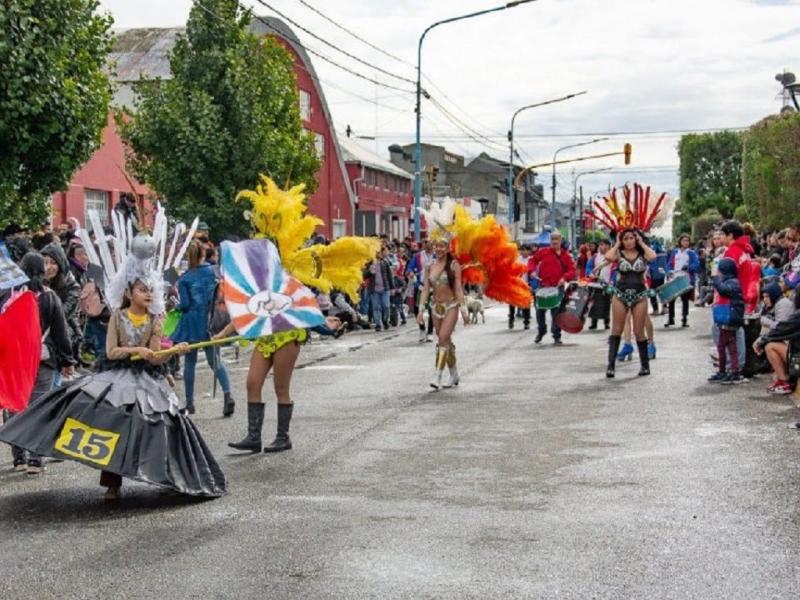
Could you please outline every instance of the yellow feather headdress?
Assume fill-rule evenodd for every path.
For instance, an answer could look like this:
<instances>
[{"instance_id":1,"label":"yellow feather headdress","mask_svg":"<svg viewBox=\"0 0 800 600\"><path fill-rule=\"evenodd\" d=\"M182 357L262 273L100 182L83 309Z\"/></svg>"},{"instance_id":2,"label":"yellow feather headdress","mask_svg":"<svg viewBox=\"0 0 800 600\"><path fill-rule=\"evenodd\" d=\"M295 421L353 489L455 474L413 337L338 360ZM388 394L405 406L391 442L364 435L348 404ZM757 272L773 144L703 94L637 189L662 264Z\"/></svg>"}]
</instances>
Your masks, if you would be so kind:
<instances>
[{"instance_id":1,"label":"yellow feather headdress","mask_svg":"<svg viewBox=\"0 0 800 600\"><path fill-rule=\"evenodd\" d=\"M262 175L260 184L253 190L244 190L238 194L236 200L249 200L252 208L245 213L256 231L256 238L270 238L277 246L284 266L291 274L303 283L327 293L337 288L357 302L364 264L375 258L381 243L376 239L351 236L340 238L327 245L321 244L306 246L307 242L324 221L307 213L307 206L303 183L283 191L269 177Z\"/></svg>"}]
</instances>

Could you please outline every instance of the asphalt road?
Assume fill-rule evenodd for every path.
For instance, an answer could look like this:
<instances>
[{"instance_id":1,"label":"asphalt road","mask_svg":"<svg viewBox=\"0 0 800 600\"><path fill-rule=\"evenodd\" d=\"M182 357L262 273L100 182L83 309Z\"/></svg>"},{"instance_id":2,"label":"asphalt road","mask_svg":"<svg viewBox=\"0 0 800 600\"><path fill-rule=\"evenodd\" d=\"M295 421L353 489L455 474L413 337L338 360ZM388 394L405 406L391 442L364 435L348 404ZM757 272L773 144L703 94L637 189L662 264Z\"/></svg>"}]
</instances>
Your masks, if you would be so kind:
<instances>
[{"instance_id":1,"label":"asphalt road","mask_svg":"<svg viewBox=\"0 0 800 600\"><path fill-rule=\"evenodd\" d=\"M798 517L800 433L787 427L793 420L791 399L766 396L764 380L731 388L708 385L708 312L695 311L690 329L664 331L658 322L659 355L650 378L636 378L637 363L622 364L614 381L604 379L605 333L565 336L566 344L533 346L532 332L505 329L505 306L488 310L487 323L456 332L463 375L459 389L432 393L427 386L433 365L433 344L418 344L414 327L382 334L362 333L305 347L294 384L293 451L275 455L232 455L225 443L243 436L245 359L231 366L239 405L233 419L221 419L221 399L200 398L196 421L229 478L230 495L214 501L195 502L142 485L126 483L120 506L104 506L95 470L73 463L50 464L45 475L35 478L10 472L10 452L0 458L0 599L33 598L795 598L800 594L800 521ZM268 405L265 437L274 432L275 411ZM200 390L211 390L207 369L199 379Z\"/></svg>"}]
</instances>

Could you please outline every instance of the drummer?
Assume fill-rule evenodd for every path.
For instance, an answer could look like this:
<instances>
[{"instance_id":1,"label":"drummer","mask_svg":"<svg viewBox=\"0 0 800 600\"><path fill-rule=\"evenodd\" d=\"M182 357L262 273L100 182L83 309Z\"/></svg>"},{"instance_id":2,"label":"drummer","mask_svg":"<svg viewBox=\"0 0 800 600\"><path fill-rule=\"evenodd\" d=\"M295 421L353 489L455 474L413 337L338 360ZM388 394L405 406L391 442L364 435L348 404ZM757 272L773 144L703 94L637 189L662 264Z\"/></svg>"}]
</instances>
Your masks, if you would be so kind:
<instances>
[{"instance_id":1,"label":"drummer","mask_svg":"<svg viewBox=\"0 0 800 600\"><path fill-rule=\"evenodd\" d=\"M611 247L608 238L603 238L598 243L598 250L588 262L586 272L588 278L593 282L589 285L592 289L592 305L589 312L591 323L588 329L596 331L599 319L603 321L606 330L610 329L610 299L605 290L610 283L613 265L604 257Z\"/></svg>"},{"instance_id":2,"label":"drummer","mask_svg":"<svg viewBox=\"0 0 800 600\"><path fill-rule=\"evenodd\" d=\"M679 296L682 304L682 327L688 327L689 306L694 296L694 290L697 272L699 267L699 258L695 251L690 248L691 240L689 234L684 233L679 238L677 247L671 250L668 259L668 273L687 273L690 279L691 288ZM677 297L668 303L668 319L664 326L669 327L675 325L675 306Z\"/></svg>"},{"instance_id":3,"label":"drummer","mask_svg":"<svg viewBox=\"0 0 800 600\"><path fill-rule=\"evenodd\" d=\"M528 263L528 270L532 278L538 278L538 288L540 292L547 288L559 288L562 296L564 287L567 283L576 279L577 274L575 264L569 252L562 247L562 237L560 232L556 230L551 233L549 246L540 248L531 258ZM551 313L551 330L555 345L561 345L561 331L554 320L560 307L541 309L536 306L537 332L534 342L540 344L547 332L546 313L549 309Z\"/></svg>"}]
</instances>

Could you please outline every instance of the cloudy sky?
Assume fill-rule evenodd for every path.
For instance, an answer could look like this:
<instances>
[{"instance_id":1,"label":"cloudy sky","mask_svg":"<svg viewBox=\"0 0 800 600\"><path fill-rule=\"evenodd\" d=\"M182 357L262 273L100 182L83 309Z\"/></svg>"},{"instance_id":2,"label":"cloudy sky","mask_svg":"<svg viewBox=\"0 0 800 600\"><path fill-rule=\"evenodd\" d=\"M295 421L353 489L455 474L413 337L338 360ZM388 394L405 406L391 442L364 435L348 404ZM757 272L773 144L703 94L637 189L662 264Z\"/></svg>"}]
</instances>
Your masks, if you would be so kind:
<instances>
[{"instance_id":1,"label":"cloudy sky","mask_svg":"<svg viewBox=\"0 0 800 600\"><path fill-rule=\"evenodd\" d=\"M585 148L562 151L560 158L620 150L626 140L634 144L633 166L623 169L621 157L578 163L577 172L609 167L614 170L580 178L586 194L636 179L675 194L678 188L676 143L682 131L745 127L782 107L775 75L785 68L800 72L800 0L538 0L529 4L434 29L426 39L423 50L424 85L438 105L423 101L423 140L441 144L468 157L483 151L507 159L506 135L513 112L521 106L587 89L585 96L523 113L516 121L515 134L524 162L547 162L558 147L607 135L610 139ZM387 155L386 146L414 140L413 84L377 71L375 67L413 81L418 36L431 22L504 4L502 0L336 0L264 0L268 4L335 47L330 46L293 26L303 44L347 68L402 90L390 89L367 82L312 56L339 131L350 125L356 134L378 138L362 143ZM184 26L191 0L101 0L101 8L112 13L117 28ZM559 198L565 200L572 194L572 165L558 169ZM370 48L312 10L309 5L385 52ZM259 15L276 15L271 9L253 0L242 0ZM340 53L339 48L363 60L368 66Z\"/></svg>"}]
</instances>

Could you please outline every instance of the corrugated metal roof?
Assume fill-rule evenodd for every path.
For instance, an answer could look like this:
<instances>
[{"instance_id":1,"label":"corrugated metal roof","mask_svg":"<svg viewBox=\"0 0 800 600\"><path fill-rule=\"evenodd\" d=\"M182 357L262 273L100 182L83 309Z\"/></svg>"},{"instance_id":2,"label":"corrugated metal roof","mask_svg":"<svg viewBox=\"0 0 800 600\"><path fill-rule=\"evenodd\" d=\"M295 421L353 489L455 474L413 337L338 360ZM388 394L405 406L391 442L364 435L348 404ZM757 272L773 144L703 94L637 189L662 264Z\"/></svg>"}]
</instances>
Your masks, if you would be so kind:
<instances>
[{"instance_id":1,"label":"corrugated metal roof","mask_svg":"<svg viewBox=\"0 0 800 600\"><path fill-rule=\"evenodd\" d=\"M364 147L352 139L346 137L338 136L339 143L342 149L345 162L357 162L361 164L381 171L388 172L406 179L413 179L412 175L381 156Z\"/></svg>"},{"instance_id":2,"label":"corrugated metal roof","mask_svg":"<svg viewBox=\"0 0 800 600\"><path fill-rule=\"evenodd\" d=\"M159 77L165 79L171 78L168 54L175 44L177 37L185 32L185 28L178 27L174 28L145 28L129 29L117 31L113 50L109 57L115 63L116 79L120 82L134 82L143 77L148 78Z\"/></svg>"}]
</instances>

